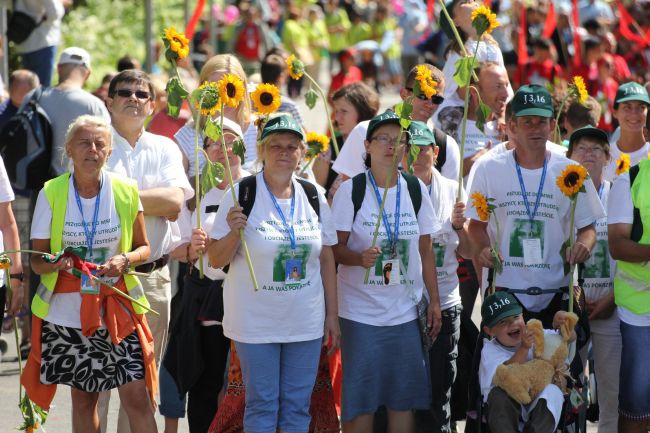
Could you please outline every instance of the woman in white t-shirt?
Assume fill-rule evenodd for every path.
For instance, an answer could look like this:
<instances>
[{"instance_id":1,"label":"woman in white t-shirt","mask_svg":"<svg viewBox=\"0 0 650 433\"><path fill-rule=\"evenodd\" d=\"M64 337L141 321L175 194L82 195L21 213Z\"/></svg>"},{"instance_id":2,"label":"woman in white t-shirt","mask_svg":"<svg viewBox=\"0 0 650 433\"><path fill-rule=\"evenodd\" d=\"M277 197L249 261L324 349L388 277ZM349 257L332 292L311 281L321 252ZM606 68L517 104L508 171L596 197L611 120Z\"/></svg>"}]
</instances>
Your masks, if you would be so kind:
<instances>
[{"instance_id":1,"label":"woman in white t-shirt","mask_svg":"<svg viewBox=\"0 0 650 433\"><path fill-rule=\"evenodd\" d=\"M614 300L613 280L617 263L609 255L607 215L596 220L597 241L590 258L585 262L583 291L584 290L589 321L597 383L599 415L598 430L603 433L617 430L618 414L619 369L620 369L622 344L620 330L620 324ZM608 138L605 132L597 128L588 126L574 131L570 138L567 156L586 167L597 191L602 204L606 206L610 191L611 183L603 179L603 170L610 160Z\"/></svg>"},{"instance_id":2,"label":"woman in white t-shirt","mask_svg":"<svg viewBox=\"0 0 650 433\"><path fill-rule=\"evenodd\" d=\"M370 120L365 143L367 172L343 183L335 195L332 209L338 236L335 254L338 263L339 311L342 335L342 357L343 377L341 418L344 430L371 432L374 412L382 405L388 409L389 422L397 430L407 430L413 425L413 409L429 409L431 393L416 309L426 289L430 299L426 320L433 337L440 331L441 317L431 236L440 230L426 187L416 177L409 181L393 166L393 154L402 159L408 138L408 132L404 133L397 149L395 144L400 133L399 117L389 110ZM387 192L385 206L375 247L371 247L379 206L389 174L394 182ZM419 188L420 208L415 212L412 194L417 194L412 182ZM362 194L361 206L355 211L354 198ZM363 189L352 188L359 180L366 180ZM370 272L368 282L364 284L364 276L369 268Z\"/></svg>"},{"instance_id":3,"label":"woman in white t-shirt","mask_svg":"<svg viewBox=\"0 0 650 433\"><path fill-rule=\"evenodd\" d=\"M224 335L234 341L239 358L246 392L246 406L244 416L244 430L271 432L278 430L288 432L307 432L310 424L309 404L316 377L323 339L334 348L338 345L340 334L337 317L335 264L331 246L337 242L326 200L313 184L295 177L294 172L305 152L303 133L295 120L289 115L280 115L269 120L262 131L259 152L264 169L254 177L236 185L234 193L239 196L239 188L246 188L242 200L251 195L256 198L248 216L234 203L231 191L226 191L216 215L208 251L211 266L219 268L229 264L229 269L224 281ZM240 240L240 230L243 230L258 285L254 288ZM299 277L295 278L294 268L298 269Z\"/></svg>"},{"instance_id":4,"label":"woman in white t-shirt","mask_svg":"<svg viewBox=\"0 0 650 433\"><path fill-rule=\"evenodd\" d=\"M66 255L53 262L44 255L31 255L32 270L42 278L32 304L33 317L32 348L21 380L31 400L47 410L54 395L42 385L67 385L71 387L73 426L75 431L100 433L97 403L100 392L117 388L132 431L153 433L157 431L152 408L157 379L151 334L143 314L145 310L115 293L104 285L100 286L80 271L79 258ZM108 280L144 305L149 305L136 277L126 274L132 266L147 261L150 252L137 185L132 181L105 173L102 169L111 151L112 136L110 126L101 118L85 115L77 118L68 131L64 150L74 165L73 173L66 173L48 182L39 193L32 222L31 235L34 250L55 254L67 247L82 248L82 259L90 264L93 274Z\"/></svg>"}]
</instances>

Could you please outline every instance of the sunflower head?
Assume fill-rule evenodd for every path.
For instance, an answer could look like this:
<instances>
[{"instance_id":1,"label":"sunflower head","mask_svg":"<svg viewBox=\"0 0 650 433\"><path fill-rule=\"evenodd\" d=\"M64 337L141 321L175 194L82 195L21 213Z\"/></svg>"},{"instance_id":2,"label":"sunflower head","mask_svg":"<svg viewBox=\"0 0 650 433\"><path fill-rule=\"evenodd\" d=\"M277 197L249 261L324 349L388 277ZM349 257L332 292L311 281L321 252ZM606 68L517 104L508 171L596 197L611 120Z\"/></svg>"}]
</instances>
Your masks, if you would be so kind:
<instances>
[{"instance_id":1,"label":"sunflower head","mask_svg":"<svg viewBox=\"0 0 650 433\"><path fill-rule=\"evenodd\" d=\"M242 101L245 95L245 90L243 81L237 76L228 72L222 79L218 81L217 85L220 97L223 104L232 108L236 108Z\"/></svg>"},{"instance_id":2,"label":"sunflower head","mask_svg":"<svg viewBox=\"0 0 650 433\"><path fill-rule=\"evenodd\" d=\"M10 268L11 264L11 260L8 256L3 254L4 255L0 255L0 270L5 270Z\"/></svg>"},{"instance_id":3,"label":"sunflower head","mask_svg":"<svg viewBox=\"0 0 650 433\"><path fill-rule=\"evenodd\" d=\"M221 108L219 107L220 97L219 89L216 83L212 82L206 82L199 87L192 95L192 98L194 105L201 115L213 117L219 110Z\"/></svg>"},{"instance_id":4,"label":"sunflower head","mask_svg":"<svg viewBox=\"0 0 650 433\"><path fill-rule=\"evenodd\" d=\"M170 27L164 30L164 35L163 39L166 49L165 55L168 60L181 60L187 57L189 53L189 39L179 32L174 27Z\"/></svg>"},{"instance_id":5,"label":"sunflower head","mask_svg":"<svg viewBox=\"0 0 650 433\"><path fill-rule=\"evenodd\" d=\"M485 33L491 33L494 29L500 25L496 18L496 14L492 13L490 9L486 6L482 5L472 11L471 17L472 25L476 30L479 37Z\"/></svg>"},{"instance_id":6,"label":"sunflower head","mask_svg":"<svg viewBox=\"0 0 650 433\"><path fill-rule=\"evenodd\" d=\"M286 61L288 68L288 72L292 79L299 80L305 72L305 68L303 62L295 56L296 55L291 54Z\"/></svg>"},{"instance_id":7,"label":"sunflower head","mask_svg":"<svg viewBox=\"0 0 650 433\"><path fill-rule=\"evenodd\" d=\"M586 102L589 95L588 94L584 80L581 76L575 76L570 84L569 89L569 93L575 97L577 97L580 103L583 104Z\"/></svg>"},{"instance_id":8,"label":"sunflower head","mask_svg":"<svg viewBox=\"0 0 650 433\"><path fill-rule=\"evenodd\" d=\"M257 86L255 90L251 95L253 103L258 112L263 115L268 115L278 110L281 105L281 98L279 90L274 84L262 83Z\"/></svg>"},{"instance_id":9,"label":"sunflower head","mask_svg":"<svg viewBox=\"0 0 650 433\"><path fill-rule=\"evenodd\" d=\"M308 148L306 156L308 160L312 158L320 153L326 152L329 148L329 138L325 135L314 132L308 132L306 138Z\"/></svg>"},{"instance_id":10,"label":"sunflower head","mask_svg":"<svg viewBox=\"0 0 650 433\"><path fill-rule=\"evenodd\" d=\"M490 212L494 209L494 206L489 204L487 197L480 192L476 191L471 196L472 204L476 209L480 220L485 222L488 221Z\"/></svg>"},{"instance_id":11,"label":"sunflower head","mask_svg":"<svg viewBox=\"0 0 650 433\"><path fill-rule=\"evenodd\" d=\"M629 154L625 153L621 153L620 157L617 159L616 164L616 174L617 176L629 171L631 163L630 157Z\"/></svg>"},{"instance_id":12,"label":"sunflower head","mask_svg":"<svg viewBox=\"0 0 650 433\"><path fill-rule=\"evenodd\" d=\"M558 187L564 195L570 198L574 198L580 191L584 192L584 183L588 176L588 172L586 168L578 164L569 164L564 169L560 175L556 179L556 183Z\"/></svg>"},{"instance_id":13,"label":"sunflower head","mask_svg":"<svg viewBox=\"0 0 650 433\"><path fill-rule=\"evenodd\" d=\"M425 95L429 99L433 96L437 94L437 89L438 83L434 80L432 76L432 72L427 66L423 65L416 66L416 78L415 76L416 85L414 90L416 93L419 92Z\"/></svg>"}]
</instances>

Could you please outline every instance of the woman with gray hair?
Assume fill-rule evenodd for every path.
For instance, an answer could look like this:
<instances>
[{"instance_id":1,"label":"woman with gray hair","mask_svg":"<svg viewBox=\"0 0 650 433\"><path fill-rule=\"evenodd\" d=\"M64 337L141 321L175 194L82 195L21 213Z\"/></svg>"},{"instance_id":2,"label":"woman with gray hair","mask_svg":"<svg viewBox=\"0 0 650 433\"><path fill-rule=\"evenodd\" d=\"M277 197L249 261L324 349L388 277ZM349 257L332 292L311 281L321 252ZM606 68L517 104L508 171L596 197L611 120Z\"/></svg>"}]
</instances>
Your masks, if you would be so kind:
<instances>
[{"instance_id":1,"label":"woman with gray hair","mask_svg":"<svg viewBox=\"0 0 650 433\"><path fill-rule=\"evenodd\" d=\"M72 171L46 182L38 197L31 229L31 237L35 250L51 253L31 256L30 264L35 273L41 275L41 281L32 303L33 320L32 347L21 381L30 399L44 409L48 410L58 384L68 385L72 390L73 431L100 433L97 407L99 392L117 388L128 415L132 431L152 433L157 431L152 411L153 397L157 387L157 376L151 334L144 315L149 306L137 277L128 273L132 266L147 260L150 252L137 185L132 181L105 173L103 168L112 150L111 127L101 118L85 115L77 118L69 128L64 149L73 166ZM137 301L131 302L94 278L99 277ZM75 253L58 254L68 247L75 248Z\"/></svg>"}]
</instances>

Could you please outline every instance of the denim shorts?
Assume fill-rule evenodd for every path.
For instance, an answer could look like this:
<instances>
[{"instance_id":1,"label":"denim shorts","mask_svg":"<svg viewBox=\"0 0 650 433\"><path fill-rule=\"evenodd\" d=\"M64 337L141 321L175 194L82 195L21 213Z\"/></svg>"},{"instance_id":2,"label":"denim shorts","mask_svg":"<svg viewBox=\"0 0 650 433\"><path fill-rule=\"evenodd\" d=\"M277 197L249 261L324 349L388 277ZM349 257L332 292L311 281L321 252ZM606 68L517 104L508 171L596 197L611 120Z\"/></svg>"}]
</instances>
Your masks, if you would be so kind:
<instances>
[{"instance_id":1,"label":"denim shorts","mask_svg":"<svg viewBox=\"0 0 650 433\"><path fill-rule=\"evenodd\" d=\"M650 374L648 374L648 359L650 359L650 326L634 326L621 321L620 325L622 340L622 350L620 370L619 399L619 414L628 419L641 421L650 419Z\"/></svg>"}]
</instances>

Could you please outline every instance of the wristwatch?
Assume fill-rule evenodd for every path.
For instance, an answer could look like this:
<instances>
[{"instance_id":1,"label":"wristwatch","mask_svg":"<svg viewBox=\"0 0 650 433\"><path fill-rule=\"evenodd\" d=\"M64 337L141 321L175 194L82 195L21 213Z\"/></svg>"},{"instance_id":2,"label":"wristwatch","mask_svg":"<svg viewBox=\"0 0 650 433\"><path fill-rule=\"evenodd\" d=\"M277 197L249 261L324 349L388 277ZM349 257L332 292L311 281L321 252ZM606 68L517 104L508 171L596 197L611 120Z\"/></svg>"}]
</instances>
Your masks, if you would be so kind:
<instances>
[{"instance_id":1,"label":"wristwatch","mask_svg":"<svg viewBox=\"0 0 650 433\"><path fill-rule=\"evenodd\" d=\"M21 273L10 274L10 279L17 279L22 282L24 279L24 274L23 272L19 272Z\"/></svg>"}]
</instances>

